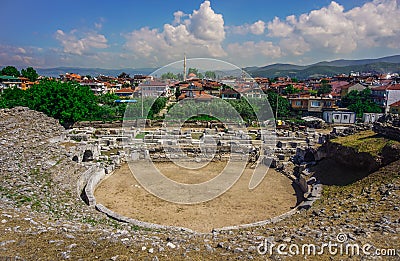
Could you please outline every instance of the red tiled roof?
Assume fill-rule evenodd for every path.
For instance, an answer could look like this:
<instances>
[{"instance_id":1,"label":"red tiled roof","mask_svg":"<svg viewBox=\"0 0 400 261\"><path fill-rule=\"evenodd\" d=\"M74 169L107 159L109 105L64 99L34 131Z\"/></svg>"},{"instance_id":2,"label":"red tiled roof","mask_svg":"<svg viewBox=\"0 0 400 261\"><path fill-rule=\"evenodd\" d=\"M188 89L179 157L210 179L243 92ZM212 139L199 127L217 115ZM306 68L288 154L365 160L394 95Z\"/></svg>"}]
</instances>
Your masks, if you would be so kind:
<instances>
[{"instance_id":1,"label":"red tiled roof","mask_svg":"<svg viewBox=\"0 0 400 261\"><path fill-rule=\"evenodd\" d=\"M388 106L392 107L400 107L400 100L398 101L393 103Z\"/></svg>"},{"instance_id":2,"label":"red tiled roof","mask_svg":"<svg viewBox=\"0 0 400 261\"><path fill-rule=\"evenodd\" d=\"M132 93L135 91L131 88L123 88L119 90L114 91L117 93Z\"/></svg>"},{"instance_id":3,"label":"red tiled roof","mask_svg":"<svg viewBox=\"0 0 400 261\"><path fill-rule=\"evenodd\" d=\"M400 90L400 84L391 84L393 85L389 85L388 90Z\"/></svg>"},{"instance_id":4,"label":"red tiled roof","mask_svg":"<svg viewBox=\"0 0 400 261\"><path fill-rule=\"evenodd\" d=\"M400 84L391 84L389 85L385 85L373 88L371 89L374 90L380 91L387 90L400 90Z\"/></svg>"},{"instance_id":5,"label":"red tiled roof","mask_svg":"<svg viewBox=\"0 0 400 261\"><path fill-rule=\"evenodd\" d=\"M387 89L389 87L386 85L383 86L373 87L372 90L377 91L383 91Z\"/></svg>"},{"instance_id":6,"label":"red tiled roof","mask_svg":"<svg viewBox=\"0 0 400 261\"><path fill-rule=\"evenodd\" d=\"M345 81L334 81L329 84L331 85L333 89L338 88L342 88L340 87L345 86L349 84L349 82Z\"/></svg>"},{"instance_id":7,"label":"red tiled roof","mask_svg":"<svg viewBox=\"0 0 400 261\"><path fill-rule=\"evenodd\" d=\"M341 93L337 93L332 91L330 94L332 97L341 97Z\"/></svg>"},{"instance_id":8,"label":"red tiled roof","mask_svg":"<svg viewBox=\"0 0 400 261\"><path fill-rule=\"evenodd\" d=\"M208 100L216 98L215 96L202 92L200 94L194 97L195 99L204 100Z\"/></svg>"},{"instance_id":9,"label":"red tiled roof","mask_svg":"<svg viewBox=\"0 0 400 261\"><path fill-rule=\"evenodd\" d=\"M167 86L168 84L163 82L155 81L149 81L147 82L142 83L138 86Z\"/></svg>"},{"instance_id":10,"label":"red tiled roof","mask_svg":"<svg viewBox=\"0 0 400 261\"><path fill-rule=\"evenodd\" d=\"M222 90L221 93L224 94L238 94L238 92L232 89L224 89L226 90Z\"/></svg>"}]
</instances>

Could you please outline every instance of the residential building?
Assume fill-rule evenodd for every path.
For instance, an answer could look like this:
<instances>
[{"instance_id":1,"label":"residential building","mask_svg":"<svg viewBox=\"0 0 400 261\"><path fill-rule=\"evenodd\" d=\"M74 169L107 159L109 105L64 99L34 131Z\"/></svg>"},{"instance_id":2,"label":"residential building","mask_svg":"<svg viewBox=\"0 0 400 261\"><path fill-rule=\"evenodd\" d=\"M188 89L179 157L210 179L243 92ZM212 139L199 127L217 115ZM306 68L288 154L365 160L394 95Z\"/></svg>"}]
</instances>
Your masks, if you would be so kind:
<instances>
[{"instance_id":1,"label":"residential building","mask_svg":"<svg viewBox=\"0 0 400 261\"><path fill-rule=\"evenodd\" d=\"M315 112L319 113L323 111L324 110L331 110L335 108L334 100L333 98L325 97L310 97L308 101L308 112Z\"/></svg>"},{"instance_id":2,"label":"residential building","mask_svg":"<svg viewBox=\"0 0 400 261\"><path fill-rule=\"evenodd\" d=\"M326 110L334 110L337 108L334 98L326 97L317 97L309 96L309 94L293 94L288 96L289 101L293 110L297 111L301 111L303 115L308 115L321 116L322 112Z\"/></svg>"},{"instance_id":3,"label":"residential building","mask_svg":"<svg viewBox=\"0 0 400 261\"><path fill-rule=\"evenodd\" d=\"M202 86L195 85L194 83L190 83L187 87L183 88L180 89L181 93L181 94L178 98L178 100L180 100L188 98L194 98L199 95L203 92L204 93Z\"/></svg>"},{"instance_id":4,"label":"residential building","mask_svg":"<svg viewBox=\"0 0 400 261\"><path fill-rule=\"evenodd\" d=\"M134 96L137 97L143 96L144 97L155 97L164 96L169 97L171 94L169 86L167 83L155 81L146 81L140 84L139 84L138 88L135 89Z\"/></svg>"},{"instance_id":5,"label":"residential building","mask_svg":"<svg viewBox=\"0 0 400 261\"><path fill-rule=\"evenodd\" d=\"M308 109L308 101L310 97L310 95L308 94L304 95L298 94L292 94L294 95L289 95L288 98L291 105L292 109L296 110L307 111Z\"/></svg>"},{"instance_id":6,"label":"residential building","mask_svg":"<svg viewBox=\"0 0 400 261\"><path fill-rule=\"evenodd\" d=\"M396 101L398 102L393 103L390 105L390 109L389 112L395 114L400 114L400 101Z\"/></svg>"},{"instance_id":7,"label":"residential building","mask_svg":"<svg viewBox=\"0 0 400 261\"><path fill-rule=\"evenodd\" d=\"M224 99L240 99L240 94L239 92L235 90L230 88L226 88L226 89L221 90L221 98Z\"/></svg>"},{"instance_id":8,"label":"residential building","mask_svg":"<svg viewBox=\"0 0 400 261\"><path fill-rule=\"evenodd\" d=\"M220 96L220 90L222 86L219 82L211 80L202 80L202 86L205 92L212 95L216 96Z\"/></svg>"},{"instance_id":9,"label":"residential building","mask_svg":"<svg viewBox=\"0 0 400 261\"><path fill-rule=\"evenodd\" d=\"M376 87L371 89L372 91L372 97L375 103L376 103L383 108L385 113L389 113L390 105L398 101L400 101L400 84L389 84L391 85L387 85Z\"/></svg>"},{"instance_id":10,"label":"residential building","mask_svg":"<svg viewBox=\"0 0 400 261\"><path fill-rule=\"evenodd\" d=\"M216 99L217 97L204 92L203 90L199 90L194 88L188 88L190 89L182 93L181 94L178 98L178 100L191 99L197 102L205 102L213 100L211 99Z\"/></svg>"},{"instance_id":11,"label":"residential building","mask_svg":"<svg viewBox=\"0 0 400 261\"><path fill-rule=\"evenodd\" d=\"M367 87L359 83L352 83L341 87L341 97L343 97L349 93L354 90L359 92L367 88Z\"/></svg>"},{"instance_id":12,"label":"residential building","mask_svg":"<svg viewBox=\"0 0 400 261\"><path fill-rule=\"evenodd\" d=\"M236 90L241 94L239 95L244 96L248 98L259 98L266 97L265 93L258 87L254 87L256 88L238 88L234 90Z\"/></svg>"},{"instance_id":13,"label":"residential building","mask_svg":"<svg viewBox=\"0 0 400 261\"><path fill-rule=\"evenodd\" d=\"M19 78L21 82L20 87L22 90L26 90L30 88L34 85L40 83L37 81L33 82L28 79L29 78L23 77L19 77Z\"/></svg>"},{"instance_id":14,"label":"residential building","mask_svg":"<svg viewBox=\"0 0 400 261\"><path fill-rule=\"evenodd\" d=\"M120 89L115 91L115 94L120 97L127 98L132 98L134 93L134 90L131 88L122 88Z\"/></svg>"},{"instance_id":15,"label":"residential building","mask_svg":"<svg viewBox=\"0 0 400 261\"><path fill-rule=\"evenodd\" d=\"M21 79L16 77L4 75L0 75L0 90L1 92L4 89L17 87L15 88L21 88L21 83L22 83Z\"/></svg>"},{"instance_id":16,"label":"residential building","mask_svg":"<svg viewBox=\"0 0 400 261\"><path fill-rule=\"evenodd\" d=\"M80 83L81 86L88 86L93 92L93 93L97 95L106 93L107 92L105 83L101 82L87 81L85 81Z\"/></svg>"},{"instance_id":17,"label":"residential building","mask_svg":"<svg viewBox=\"0 0 400 261\"><path fill-rule=\"evenodd\" d=\"M365 123L373 123L377 121L380 117L384 115L383 113L363 113L362 120Z\"/></svg>"},{"instance_id":18,"label":"residential building","mask_svg":"<svg viewBox=\"0 0 400 261\"><path fill-rule=\"evenodd\" d=\"M153 76L149 76L140 74L135 74L131 82L132 85L136 85L136 86L144 82L149 81L153 81Z\"/></svg>"},{"instance_id":19,"label":"residential building","mask_svg":"<svg viewBox=\"0 0 400 261\"><path fill-rule=\"evenodd\" d=\"M63 81L73 81L80 82L82 80L82 76L78 75L80 74L71 73L67 73L65 74L60 74L59 77L60 75L60 80Z\"/></svg>"}]
</instances>

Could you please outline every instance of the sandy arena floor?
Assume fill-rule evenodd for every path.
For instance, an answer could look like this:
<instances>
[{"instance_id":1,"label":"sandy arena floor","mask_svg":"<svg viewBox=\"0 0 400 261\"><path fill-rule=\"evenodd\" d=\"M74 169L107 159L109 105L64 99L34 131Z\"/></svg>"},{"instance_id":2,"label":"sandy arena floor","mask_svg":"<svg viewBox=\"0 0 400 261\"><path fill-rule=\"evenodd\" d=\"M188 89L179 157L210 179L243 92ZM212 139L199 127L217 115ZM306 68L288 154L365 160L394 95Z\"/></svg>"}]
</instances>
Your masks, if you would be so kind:
<instances>
[{"instance_id":1,"label":"sandy arena floor","mask_svg":"<svg viewBox=\"0 0 400 261\"><path fill-rule=\"evenodd\" d=\"M291 181L286 177L270 168L262 183L257 188L251 191L247 188L252 174L252 169L246 169L236 184L224 194L210 201L192 205L187 205L171 203L158 198L149 193L139 185L130 170L128 164L124 164L120 169L100 183L95 192L97 202L116 212L129 217L144 221L161 224L186 227L201 232L209 232L214 228L256 222L284 213L296 205L296 195ZM164 175L176 181L190 184L204 182L217 175L226 165L222 162L211 163L199 170L186 170L171 163L157 163L157 166Z\"/></svg>"}]
</instances>

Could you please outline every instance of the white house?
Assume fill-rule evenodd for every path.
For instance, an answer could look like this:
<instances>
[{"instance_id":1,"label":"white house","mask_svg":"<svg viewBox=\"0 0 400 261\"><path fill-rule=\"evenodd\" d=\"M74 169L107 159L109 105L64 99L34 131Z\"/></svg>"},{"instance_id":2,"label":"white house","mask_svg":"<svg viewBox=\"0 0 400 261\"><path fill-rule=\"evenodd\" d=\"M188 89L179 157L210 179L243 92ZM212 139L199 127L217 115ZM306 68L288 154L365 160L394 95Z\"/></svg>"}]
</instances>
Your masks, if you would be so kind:
<instances>
[{"instance_id":1,"label":"white house","mask_svg":"<svg viewBox=\"0 0 400 261\"><path fill-rule=\"evenodd\" d=\"M384 115L383 113L363 113L362 121L365 123L373 123L377 121L380 117Z\"/></svg>"},{"instance_id":2,"label":"white house","mask_svg":"<svg viewBox=\"0 0 400 261\"><path fill-rule=\"evenodd\" d=\"M389 113L390 105L400 100L400 84L391 84L389 85L381 86L370 89L372 90L372 95L374 102L385 109L385 113Z\"/></svg>"},{"instance_id":3,"label":"white house","mask_svg":"<svg viewBox=\"0 0 400 261\"><path fill-rule=\"evenodd\" d=\"M87 86L96 94L102 94L106 93L106 85L102 82L81 82L80 85L83 86Z\"/></svg>"},{"instance_id":4,"label":"white house","mask_svg":"<svg viewBox=\"0 0 400 261\"><path fill-rule=\"evenodd\" d=\"M146 97L155 97L164 96L169 97L171 94L169 86L167 83L154 81L146 81L140 84L139 83L139 87L135 89L135 91L134 96L137 97L141 96Z\"/></svg>"},{"instance_id":5,"label":"white house","mask_svg":"<svg viewBox=\"0 0 400 261\"><path fill-rule=\"evenodd\" d=\"M2 91L4 89L16 87L17 88L21 88L21 79L16 77L3 75L0 75L0 91Z\"/></svg>"},{"instance_id":6,"label":"white house","mask_svg":"<svg viewBox=\"0 0 400 261\"><path fill-rule=\"evenodd\" d=\"M323 114L323 120L328 123L339 124L354 124L356 120L356 113L351 111L324 111Z\"/></svg>"},{"instance_id":7,"label":"white house","mask_svg":"<svg viewBox=\"0 0 400 261\"><path fill-rule=\"evenodd\" d=\"M245 88L235 88L235 91L239 92L241 96L244 96L248 98L261 98L266 97L266 96L262 90L258 87L249 87Z\"/></svg>"}]
</instances>

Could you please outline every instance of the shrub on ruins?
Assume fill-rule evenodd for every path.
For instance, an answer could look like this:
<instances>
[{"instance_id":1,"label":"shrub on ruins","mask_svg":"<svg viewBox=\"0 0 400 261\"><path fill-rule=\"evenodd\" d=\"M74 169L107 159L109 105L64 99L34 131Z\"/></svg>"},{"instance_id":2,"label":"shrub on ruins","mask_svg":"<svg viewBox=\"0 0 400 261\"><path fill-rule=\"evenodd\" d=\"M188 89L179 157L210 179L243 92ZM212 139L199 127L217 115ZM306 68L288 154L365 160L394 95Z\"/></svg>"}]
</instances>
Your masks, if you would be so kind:
<instances>
[{"instance_id":1,"label":"shrub on ruins","mask_svg":"<svg viewBox=\"0 0 400 261\"><path fill-rule=\"evenodd\" d=\"M26 92L18 88L14 87L15 88L10 88L4 89L0 96L0 108L10 108L18 106L28 106L27 103L27 99Z\"/></svg>"},{"instance_id":2,"label":"shrub on ruins","mask_svg":"<svg viewBox=\"0 0 400 261\"><path fill-rule=\"evenodd\" d=\"M115 101L120 99L120 97L113 93L104 93L106 94L101 94L96 96L97 102L102 105L107 105L111 106L115 105Z\"/></svg>"}]
</instances>

